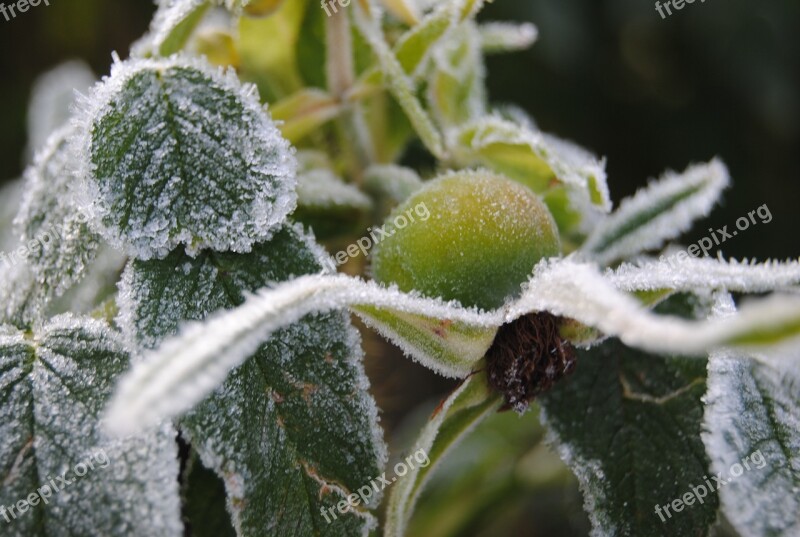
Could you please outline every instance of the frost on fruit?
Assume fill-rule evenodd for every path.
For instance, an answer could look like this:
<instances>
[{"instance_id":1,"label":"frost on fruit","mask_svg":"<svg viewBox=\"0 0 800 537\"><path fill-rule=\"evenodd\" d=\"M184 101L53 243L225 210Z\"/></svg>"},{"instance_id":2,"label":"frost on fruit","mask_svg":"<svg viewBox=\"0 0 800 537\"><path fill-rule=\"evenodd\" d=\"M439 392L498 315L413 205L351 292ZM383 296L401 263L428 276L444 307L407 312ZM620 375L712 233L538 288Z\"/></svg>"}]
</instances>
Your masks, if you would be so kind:
<instances>
[{"instance_id":1,"label":"frost on fruit","mask_svg":"<svg viewBox=\"0 0 800 537\"><path fill-rule=\"evenodd\" d=\"M28 108L28 152L32 155L42 148L52 133L68 123L77 92L86 92L95 82L96 78L90 67L85 62L78 60L71 60L59 65L39 77L34 84Z\"/></svg>"},{"instance_id":2,"label":"frost on fruit","mask_svg":"<svg viewBox=\"0 0 800 537\"><path fill-rule=\"evenodd\" d=\"M256 242L268 239L274 230L296 206L295 161L292 150L261 107L253 86L241 86L234 73L215 70L202 61L174 57L163 60L134 60L114 65L111 76L104 80L83 103L80 144L85 167L84 198L93 201L93 215L103 235L113 246L122 247L132 256L143 259L164 256L181 244L191 256L205 248L224 251L248 252Z\"/></svg>"},{"instance_id":3,"label":"frost on fruit","mask_svg":"<svg viewBox=\"0 0 800 537\"><path fill-rule=\"evenodd\" d=\"M321 527L329 528L324 535L345 536L365 534L375 523L368 511L358 509L328 524L319 510L331 508L381 473L386 456L375 405L368 392L369 384L363 370L359 338L344 312L306 315L276 332L262 345L257 342L241 365L232 371L225 382L180 420L181 429L206 466L214 470L225 482L229 509L240 535L263 535L264 528L270 528L270 535L312 535ZM183 321L201 319L211 312L240 305L248 294L268 284L323 268L317 247L295 227L283 227L269 242L258 245L248 254L205 252L192 259L179 250L162 260L133 261L126 270L121 288L122 326L141 348L149 349L176 332ZM163 385L174 381L169 372L144 381ZM183 385L177 394L185 399L195 386ZM368 507L375 507L380 497L376 492ZM127 422L109 424L126 428ZM248 345L243 339L235 345Z\"/></svg>"},{"instance_id":4,"label":"frost on fruit","mask_svg":"<svg viewBox=\"0 0 800 537\"><path fill-rule=\"evenodd\" d=\"M632 197L623 201L618 209L597 226L581 248L584 253L603 265L616 260L621 260L650 249L661 247L668 240L673 239L689 229L695 220L707 216L719 199L722 192L730 183L728 170L720 160L715 159L706 164L690 166L683 174L668 172L658 181L652 183Z\"/></svg>"},{"instance_id":5,"label":"frost on fruit","mask_svg":"<svg viewBox=\"0 0 800 537\"><path fill-rule=\"evenodd\" d=\"M498 116L488 116L466 123L453 134L456 157L466 164L479 163L504 174L543 196L561 230L570 233L587 233L602 215L610 211L611 203L606 179L605 162L574 144Z\"/></svg>"},{"instance_id":6,"label":"frost on fruit","mask_svg":"<svg viewBox=\"0 0 800 537\"><path fill-rule=\"evenodd\" d=\"M52 491L47 505L30 506L31 513L20 514L9 524L3 521L3 534L12 537L45 537L55 535L114 535L179 537L183 530L176 477L179 472L174 430L169 426L151 430L137 437L123 440L110 440L102 436L99 419L117 375L128 367L128 356L118 336L98 321L65 315L53 319L31 335L7 326L0 327L0 398L4 403L4 418L0 424L0 467L3 480L0 490L0 505L10 506L53 483L64 490ZM65 487L57 478L62 475L72 483Z\"/></svg>"},{"instance_id":7,"label":"frost on fruit","mask_svg":"<svg viewBox=\"0 0 800 537\"><path fill-rule=\"evenodd\" d=\"M20 210L14 222L22 243L27 246L28 254L23 263L28 265L41 289L42 296L48 299L62 294L82 278L88 266L93 260L99 246L99 236L90 229L88 211L81 206L75 196L75 156L71 149L69 140L75 129L69 126L56 131L37 155L25 174L25 191Z\"/></svg>"}]
</instances>

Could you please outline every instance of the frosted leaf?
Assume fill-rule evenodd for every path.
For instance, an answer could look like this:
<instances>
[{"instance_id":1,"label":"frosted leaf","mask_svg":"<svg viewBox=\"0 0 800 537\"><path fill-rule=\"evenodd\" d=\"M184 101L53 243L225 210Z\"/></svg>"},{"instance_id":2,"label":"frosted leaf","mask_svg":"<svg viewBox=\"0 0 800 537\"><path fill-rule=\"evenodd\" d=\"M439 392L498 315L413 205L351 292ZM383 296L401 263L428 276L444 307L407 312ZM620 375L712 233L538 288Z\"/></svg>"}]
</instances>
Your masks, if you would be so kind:
<instances>
[{"instance_id":1,"label":"frosted leaf","mask_svg":"<svg viewBox=\"0 0 800 537\"><path fill-rule=\"evenodd\" d=\"M606 270L606 277L613 286L627 292L670 290L676 292L689 292L699 289L722 289L730 291L748 293L759 293L777 290L789 290L794 286L800 285L800 261L788 261L784 263L770 260L763 263L705 258L691 258L685 252L662 257L658 261L644 262L637 265L625 263L613 270Z\"/></svg>"},{"instance_id":2,"label":"frosted leaf","mask_svg":"<svg viewBox=\"0 0 800 537\"><path fill-rule=\"evenodd\" d=\"M715 348L726 346L753 348L795 344L800 336L800 298L789 295L777 295L745 305L739 313L729 319L694 322L668 316L653 314L632 297L616 289L601 275L593 264L583 264L570 259L540 262L519 299L506 307L506 323L532 311L546 311L575 320L598 329L606 334L619 337L626 345L648 351L689 355L702 355Z\"/></svg>"},{"instance_id":3,"label":"frosted leaf","mask_svg":"<svg viewBox=\"0 0 800 537\"><path fill-rule=\"evenodd\" d=\"M37 505L28 507L31 513L16 511L16 518L2 522L4 535L19 537L66 535L96 536L113 535L178 537L183 534L177 483L178 465L175 432L170 425L124 440L109 440L100 433L98 416L104 407L116 376L128 366L128 356L118 337L101 322L66 315L55 318L32 335L6 328L0 331L0 397L4 419L0 426L0 467L4 478L0 493L0 505L14 506L34 493L41 495ZM71 483L65 485L57 476L62 476ZM47 504L41 502L50 492Z\"/></svg>"},{"instance_id":4,"label":"frosted leaf","mask_svg":"<svg viewBox=\"0 0 800 537\"><path fill-rule=\"evenodd\" d=\"M538 30L536 26L530 23L524 23L520 24L501 22L488 22L480 25L480 43L484 53L491 54L523 50L527 49L535 43L538 37Z\"/></svg>"},{"instance_id":5,"label":"frosted leaf","mask_svg":"<svg viewBox=\"0 0 800 537\"><path fill-rule=\"evenodd\" d=\"M662 246L666 241L675 238L689 229L695 220L707 216L730 181L728 170L720 160L715 159L706 164L690 166L683 174L668 172L662 178L623 201L617 210L597 226L582 247L582 252L602 265L627 258L644 251Z\"/></svg>"},{"instance_id":6,"label":"frosted leaf","mask_svg":"<svg viewBox=\"0 0 800 537\"><path fill-rule=\"evenodd\" d=\"M703 437L715 474L720 473L727 483L720 491L723 512L742 537L755 537L765 535L800 535L800 399L800 370L798 366L798 350L794 349L778 360L755 360L744 352L722 350L711 353L708 368L708 391L705 397L705 430ZM730 316L735 309L729 295L720 299L719 316Z\"/></svg>"},{"instance_id":7,"label":"frosted leaf","mask_svg":"<svg viewBox=\"0 0 800 537\"><path fill-rule=\"evenodd\" d=\"M162 60L135 60L113 65L112 72L83 103L79 142L83 153L86 200L93 200L94 216L104 236L114 247L124 247L132 256L144 259L162 257L182 243L190 256L205 248L224 251L248 252L256 242L265 240L295 207L295 162L292 150L260 106L254 86L241 85L232 71L213 70L203 61L174 57Z\"/></svg>"},{"instance_id":8,"label":"frosted leaf","mask_svg":"<svg viewBox=\"0 0 800 537\"><path fill-rule=\"evenodd\" d=\"M72 60L63 63L38 77L34 84L29 102L27 123L28 135L28 153L32 156L43 147L52 133L66 124L70 117L70 110L74 103L76 92L86 92L95 82L96 78L90 67L84 62L80 60Z\"/></svg>"},{"instance_id":9,"label":"frosted leaf","mask_svg":"<svg viewBox=\"0 0 800 537\"><path fill-rule=\"evenodd\" d=\"M453 134L456 156L464 165L483 164L527 186L537 193L542 194L562 231L585 233L590 230L600 214L610 211L611 205L606 179L605 162L573 144L497 116L490 116L467 123Z\"/></svg>"},{"instance_id":10,"label":"frosted leaf","mask_svg":"<svg viewBox=\"0 0 800 537\"><path fill-rule=\"evenodd\" d=\"M483 313L439 300L419 297L346 276L315 275L300 277L249 297L235 310L217 312L202 322L186 323L177 336L167 340L155 351L147 354L141 365L134 368L121 384L109 412L119 433L135 430L164 418L181 414L193 406L223 382L231 369L241 364L278 330L312 313L320 313L351 306L371 306L462 323L477 328L499 326L502 320L502 312ZM453 355L454 362L438 361L438 357L422 364L449 376L466 376L480 356L467 359ZM145 326L136 326L137 332L148 333Z\"/></svg>"},{"instance_id":11,"label":"frosted leaf","mask_svg":"<svg viewBox=\"0 0 800 537\"><path fill-rule=\"evenodd\" d=\"M712 474L700 435L703 427L703 405L701 399L705 391L705 361L661 357L629 349L615 340L610 340L597 347L579 353L576 371L540 398L543 424L549 428L548 441L577 476L584 496L584 507L591 519L595 536L626 536L707 535L710 527L716 520L719 500L715 492L707 490L702 504L696 501L676 512L670 510L673 500L681 499Z\"/></svg>"},{"instance_id":12,"label":"frosted leaf","mask_svg":"<svg viewBox=\"0 0 800 537\"><path fill-rule=\"evenodd\" d=\"M385 197L394 202L399 203L406 200L413 193L423 185L422 181L418 174L412 169L396 165L371 165L364 173L364 182L365 188L381 197Z\"/></svg>"},{"instance_id":13,"label":"frosted leaf","mask_svg":"<svg viewBox=\"0 0 800 537\"><path fill-rule=\"evenodd\" d=\"M415 87L403 66L386 42L381 28L364 12L364 8L359 2L353 5L353 13L357 28L376 56L389 90L402 108L426 148L437 158L443 158L445 150L442 135L437 128L417 97L415 91Z\"/></svg>"},{"instance_id":14,"label":"frosted leaf","mask_svg":"<svg viewBox=\"0 0 800 537\"><path fill-rule=\"evenodd\" d=\"M407 24L411 26L418 24L420 16L419 10L416 4L416 0L383 0L384 5L390 13Z\"/></svg>"},{"instance_id":15,"label":"frosted leaf","mask_svg":"<svg viewBox=\"0 0 800 537\"><path fill-rule=\"evenodd\" d=\"M331 208L348 208L360 210L369 210L372 206L372 201L355 186L345 183L329 170L319 169L300 174L297 179L297 189L298 203L299 207L320 209Z\"/></svg>"},{"instance_id":16,"label":"frosted leaf","mask_svg":"<svg viewBox=\"0 0 800 537\"><path fill-rule=\"evenodd\" d=\"M41 287L37 285L34 275L27 265L20 263L12 265L4 271L0 280L0 324L9 324L21 328L29 328L43 318L44 297L42 296Z\"/></svg>"},{"instance_id":17,"label":"frosted leaf","mask_svg":"<svg viewBox=\"0 0 800 537\"><path fill-rule=\"evenodd\" d=\"M320 510L333 506L380 474L386 455L374 402L368 392L369 382L363 370L359 338L343 311L288 318L266 343L256 342L230 374L221 376L217 390L194 397L192 385L175 385L174 396L193 399L190 405L205 399L180 421L183 433L204 462L224 480L234 527L241 536L261 536L268 527L270 536L318 535L339 536L365 535L375 522L368 510L378 505L378 494L349 514L327 523ZM133 261L125 271L121 287L122 323L129 339L148 349L178 331L181 321L201 319L217 309L238 307L248 293L273 282L322 268L319 249L295 227L284 227L269 242L258 245L248 254L205 252L193 259L178 250L162 260ZM108 424L115 429L129 429L137 424L118 421L127 410L113 404ZM167 371L151 380L161 386L176 380ZM174 354L170 361L175 366L183 359Z\"/></svg>"},{"instance_id":18,"label":"frosted leaf","mask_svg":"<svg viewBox=\"0 0 800 537\"><path fill-rule=\"evenodd\" d=\"M132 46L131 53L133 57L144 57L152 55L168 56L181 50L212 4L218 2L210 0L157 0L157 9L153 17L150 27L149 32Z\"/></svg>"},{"instance_id":19,"label":"frosted leaf","mask_svg":"<svg viewBox=\"0 0 800 537\"><path fill-rule=\"evenodd\" d=\"M434 65L428 78L427 96L429 105L440 124L448 126L458 125L485 115L487 106L487 98L485 84L486 69L480 47L480 36L476 24L470 21L462 24L448 35L448 39L435 49L433 56Z\"/></svg>"},{"instance_id":20,"label":"frosted leaf","mask_svg":"<svg viewBox=\"0 0 800 537\"><path fill-rule=\"evenodd\" d=\"M415 454L421 451L429 457L430 465L414 467L404 476L398 478L391 491L386 517L384 537L403 537L406 533L406 526L413 513L414 507L425 485L434 471L453 448L481 422L499 409L502 403L501 397L490 389L484 372L469 377L444 401L425 425L411 450Z\"/></svg>"},{"instance_id":21,"label":"frosted leaf","mask_svg":"<svg viewBox=\"0 0 800 537\"><path fill-rule=\"evenodd\" d=\"M14 263L9 254L19 246L19 237L14 228L13 221L19 209L24 193L25 185L23 180L18 179L8 183L0 188L0 273L5 273Z\"/></svg>"},{"instance_id":22,"label":"frosted leaf","mask_svg":"<svg viewBox=\"0 0 800 537\"><path fill-rule=\"evenodd\" d=\"M89 228L87 211L79 205L74 196L75 178L75 158L68 139L74 134L74 127L68 126L55 132L37 155L25 174L25 194L15 223L22 241L28 252L25 260L34 274L45 300L62 295L69 288L81 279L88 266L94 259L99 243L99 236Z\"/></svg>"},{"instance_id":23,"label":"frosted leaf","mask_svg":"<svg viewBox=\"0 0 800 537\"><path fill-rule=\"evenodd\" d=\"M47 312L50 315L67 312L86 314L92 313L102 303L115 295L117 291L116 286L125 263L126 257L120 252L105 245L101 245L95 258L88 267L84 277L61 297L53 301L48 305Z\"/></svg>"}]
</instances>

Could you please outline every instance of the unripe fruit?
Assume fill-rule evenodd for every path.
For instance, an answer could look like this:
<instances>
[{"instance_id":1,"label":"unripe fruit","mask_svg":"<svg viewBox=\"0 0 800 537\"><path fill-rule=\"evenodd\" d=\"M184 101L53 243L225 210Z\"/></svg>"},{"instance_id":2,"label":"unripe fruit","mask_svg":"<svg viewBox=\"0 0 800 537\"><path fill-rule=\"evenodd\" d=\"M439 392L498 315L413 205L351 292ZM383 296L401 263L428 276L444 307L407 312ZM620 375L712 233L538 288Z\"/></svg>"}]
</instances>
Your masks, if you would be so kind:
<instances>
[{"instance_id":1,"label":"unripe fruit","mask_svg":"<svg viewBox=\"0 0 800 537\"><path fill-rule=\"evenodd\" d=\"M462 305L490 309L500 307L508 297L518 295L522 283L528 280L536 263L543 258L559 255L560 249L558 232L550 212L534 193L524 186L487 171L451 173L430 182L393 211L384 227L391 234L375 246L372 268L374 278L379 282L396 284L403 291L416 290L427 296L458 300Z\"/></svg>"}]
</instances>

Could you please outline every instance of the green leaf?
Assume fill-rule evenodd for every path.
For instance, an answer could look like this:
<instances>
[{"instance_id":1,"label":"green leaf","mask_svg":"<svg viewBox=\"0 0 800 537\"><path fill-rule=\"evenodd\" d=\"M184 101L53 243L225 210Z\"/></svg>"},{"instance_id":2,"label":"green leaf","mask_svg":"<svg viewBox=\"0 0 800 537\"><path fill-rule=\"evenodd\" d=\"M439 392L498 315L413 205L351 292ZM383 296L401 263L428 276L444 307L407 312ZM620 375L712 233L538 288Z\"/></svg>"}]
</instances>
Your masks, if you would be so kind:
<instances>
[{"instance_id":1,"label":"green leaf","mask_svg":"<svg viewBox=\"0 0 800 537\"><path fill-rule=\"evenodd\" d=\"M721 161L715 159L706 164L690 166L683 174L668 172L658 181L652 183L632 197L623 201L618 209L597 225L582 247L583 252L603 265L638 254L646 250L661 247L667 240L675 238L689 229L695 220L707 216L730 181L728 170Z\"/></svg>"},{"instance_id":2,"label":"green leaf","mask_svg":"<svg viewBox=\"0 0 800 537\"><path fill-rule=\"evenodd\" d=\"M408 355L426 365L435 364L439 371L450 376L466 376L474 369L490 347L497 331L496 327L483 327L396 310L365 305L351 307L370 326L395 343Z\"/></svg>"},{"instance_id":3,"label":"green leaf","mask_svg":"<svg viewBox=\"0 0 800 537\"><path fill-rule=\"evenodd\" d=\"M314 132L341 113L342 107L340 103L326 92L312 88L306 88L276 103L271 109L273 119L284 122L279 127L284 137L294 144L308 135Z\"/></svg>"},{"instance_id":4,"label":"green leaf","mask_svg":"<svg viewBox=\"0 0 800 537\"><path fill-rule=\"evenodd\" d=\"M81 136L87 175L87 198L95 201L95 213L103 235L113 246L124 247L131 255L141 258L162 257L182 243L191 256L203 248L248 252L254 243L267 239L295 205L295 162L289 146L261 107L251 86L242 86L233 73L216 70L201 61L174 57L164 60L137 60L115 64L110 77L94 90L83 111Z\"/></svg>"},{"instance_id":5,"label":"green leaf","mask_svg":"<svg viewBox=\"0 0 800 537\"><path fill-rule=\"evenodd\" d=\"M257 85L263 99L272 102L285 98L301 90L304 86L298 65L297 57L302 25L308 9L309 0L285 0L276 13L264 18L242 17L239 21L237 47L241 56L241 71L243 79L253 82ZM318 9L319 5L315 3L312 9Z\"/></svg>"},{"instance_id":6,"label":"green leaf","mask_svg":"<svg viewBox=\"0 0 800 537\"><path fill-rule=\"evenodd\" d=\"M211 5L210 0L157 0L158 8L153 17L149 31L146 35L132 46L132 55L142 57L156 55L165 57L180 51L186 44L193 32L202 20Z\"/></svg>"},{"instance_id":7,"label":"green leaf","mask_svg":"<svg viewBox=\"0 0 800 537\"><path fill-rule=\"evenodd\" d=\"M334 509L337 519L328 524L321 510L332 507L379 474L386 457L375 406L367 391L369 385L363 371L358 337L345 314L340 311L308 316L277 332L244 363L228 375L224 384L181 420L182 430L206 464L224 480L228 496L228 507L239 535L260 537L268 527L270 535L361 535L375 523L364 505L343 516ZM268 242L256 246L250 255L204 252L193 260L177 250L163 260L134 261L123 276L123 326L144 348L153 348L164 338L177 332L180 322L204 318L209 312L241 305L246 295L268 284L322 269L319 248L293 227L284 227ZM375 507L378 498L372 498L369 508Z\"/></svg>"},{"instance_id":8,"label":"green leaf","mask_svg":"<svg viewBox=\"0 0 800 537\"><path fill-rule=\"evenodd\" d=\"M427 454L430 461L429 465L412 469L404 476L399 478L392 489L387 510L385 532L385 537L403 537L408 523L420 494L430 476L442 460L457 444L466 435L478 424L498 410L502 402L500 396L490 388L484 372L479 372L466 379L440 406L423 429L412 450L413 454L421 451Z\"/></svg>"},{"instance_id":9,"label":"green leaf","mask_svg":"<svg viewBox=\"0 0 800 537\"><path fill-rule=\"evenodd\" d=\"M442 158L445 154L443 137L422 105L415 93L415 87L395 54L387 44L381 28L364 12L364 8L359 4L355 4L353 13L357 28L377 57L389 90L400 105L423 143L430 152L438 158Z\"/></svg>"},{"instance_id":10,"label":"green leaf","mask_svg":"<svg viewBox=\"0 0 800 537\"><path fill-rule=\"evenodd\" d=\"M73 199L75 162L69 139L74 133L73 127L66 127L53 134L25 173L26 189L20 211L15 220L22 243L26 247L28 254L25 261L33 272L44 301L59 296L81 279L96 256L100 237L88 227L89 217Z\"/></svg>"},{"instance_id":11,"label":"green leaf","mask_svg":"<svg viewBox=\"0 0 800 537\"><path fill-rule=\"evenodd\" d=\"M719 490L725 516L743 537L796 535L800 530L800 431L797 420L800 415L800 377L796 364L798 354L795 349L784 358L782 367L752 360L745 352L714 352L710 359L708 384L710 389L705 397L706 406L704 439L711 461L714 474L720 474L727 484Z\"/></svg>"},{"instance_id":12,"label":"green leaf","mask_svg":"<svg viewBox=\"0 0 800 537\"><path fill-rule=\"evenodd\" d=\"M705 391L705 361L660 357L629 349L616 340L610 340L588 351L580 351L576 373L541 398L545 423L550 429L552 441L565 461L577 475L584 493L586 505L596 533L600 535L639 536L705 535L716 519L719 497L704 484L710 474L709 462L700 436L703 426L703 405L701 399ZM681 507L681 512L672 512L672 502L704 485L706 494L701 502Z\"/></svg>"},{"instance_id":13,"label":"green leaf","mask_svg":"<svg viewBox=\"0 0 800 537\"><path fill-rule=\"evenodd\" d=\"M480 37L476 24L467 21L449 35L449 39L438 48L434 54L434 66L428 79L428 102L440 124L447 126L455 126L484 115L486 111L485 67L480 47Z\"/></svg>"},{"instance_id":14,"label":"green leaf","mask_svg":"<svg viewBox=\"0 0 800 537\"><path fill-rule=\"evenodd\" d=\"M135 438L110 441L100 433L100 416L118 375L128 367L129 360L120 338L101 322L66 315L55 318L35 333L24 333L6 326L0 328L0 402L4 418L0 426L0 500L3 534L12 537L45 537L59 535L99 536L103 535L158 536L181 536L183 530L179 510L177 450L172 427L167 425ZM32 503L27 507L20 504L24 501Z\"/></svg>"}]
</instances>

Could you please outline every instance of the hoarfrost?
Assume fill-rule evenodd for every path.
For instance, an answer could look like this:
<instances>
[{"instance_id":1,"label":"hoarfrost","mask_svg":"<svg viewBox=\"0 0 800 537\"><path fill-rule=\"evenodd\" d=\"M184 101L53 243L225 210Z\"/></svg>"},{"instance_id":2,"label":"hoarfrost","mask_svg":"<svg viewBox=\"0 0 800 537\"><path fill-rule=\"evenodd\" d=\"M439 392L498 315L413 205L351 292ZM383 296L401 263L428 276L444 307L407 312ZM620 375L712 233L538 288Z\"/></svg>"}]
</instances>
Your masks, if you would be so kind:
<instances>
[{"instance_id":1,"label":"hoarfrost","mask_svg":"<svg viewBox=\"0 0 800 537\"><path fill-rule=\"evenodd\" d=\"M714 159L710 163L691 166L682 174L668 172L661 178L622 202L617 210L598 225L582 246L581 251L601 264L608 264L616 260L624 259L647 250L660 247L668 240L678 237L681 233L688 230L696 219L707 216L730 181L728 170L720 160Z\"/></svg>"},{"instance_id":2,"label":"hoarfrost","mask_svg":"<svg viewBox=\"0 0 800 537\"><path fill-rule=\"evenodd\" d=\"M169 426L151 430L136 438L109 440L100 433L98 418L111 391L114 378L127 367L128 357L117 336L104 324L94 320L64 315L55 318L32 336L7 328L0 331L0 399L4 401L3 414L9 418L0 424L0 467L10 469L0 490L0 505L12 505L34 493L51 494L47 503L28 507L36 513L17 516L5 530L10 536L82 535L181 536L183 530L177 484L178 464L174 430ZM58 480L58 475L65 475L69 486Z\"/></svg>"},{"instance_id":3,"label":"hoarfrost","mask_svg":"<svg viewBox=\"0 0 800 537\"><path fill-rule=\"evenodd\" d=\"M77 145L81 152L83 195L103 236L115 247L123 247L130 255L142 259L163 257L181 243L191 256L205 248L221 251L249 252L254 243L268 239L274 230L296 206L294 153L262 108L254 85L241 85L233 71L214 70L203 60L174 56L169 59L116 61L111 73L81 104Z\"/></svg>"}]
</instances>

